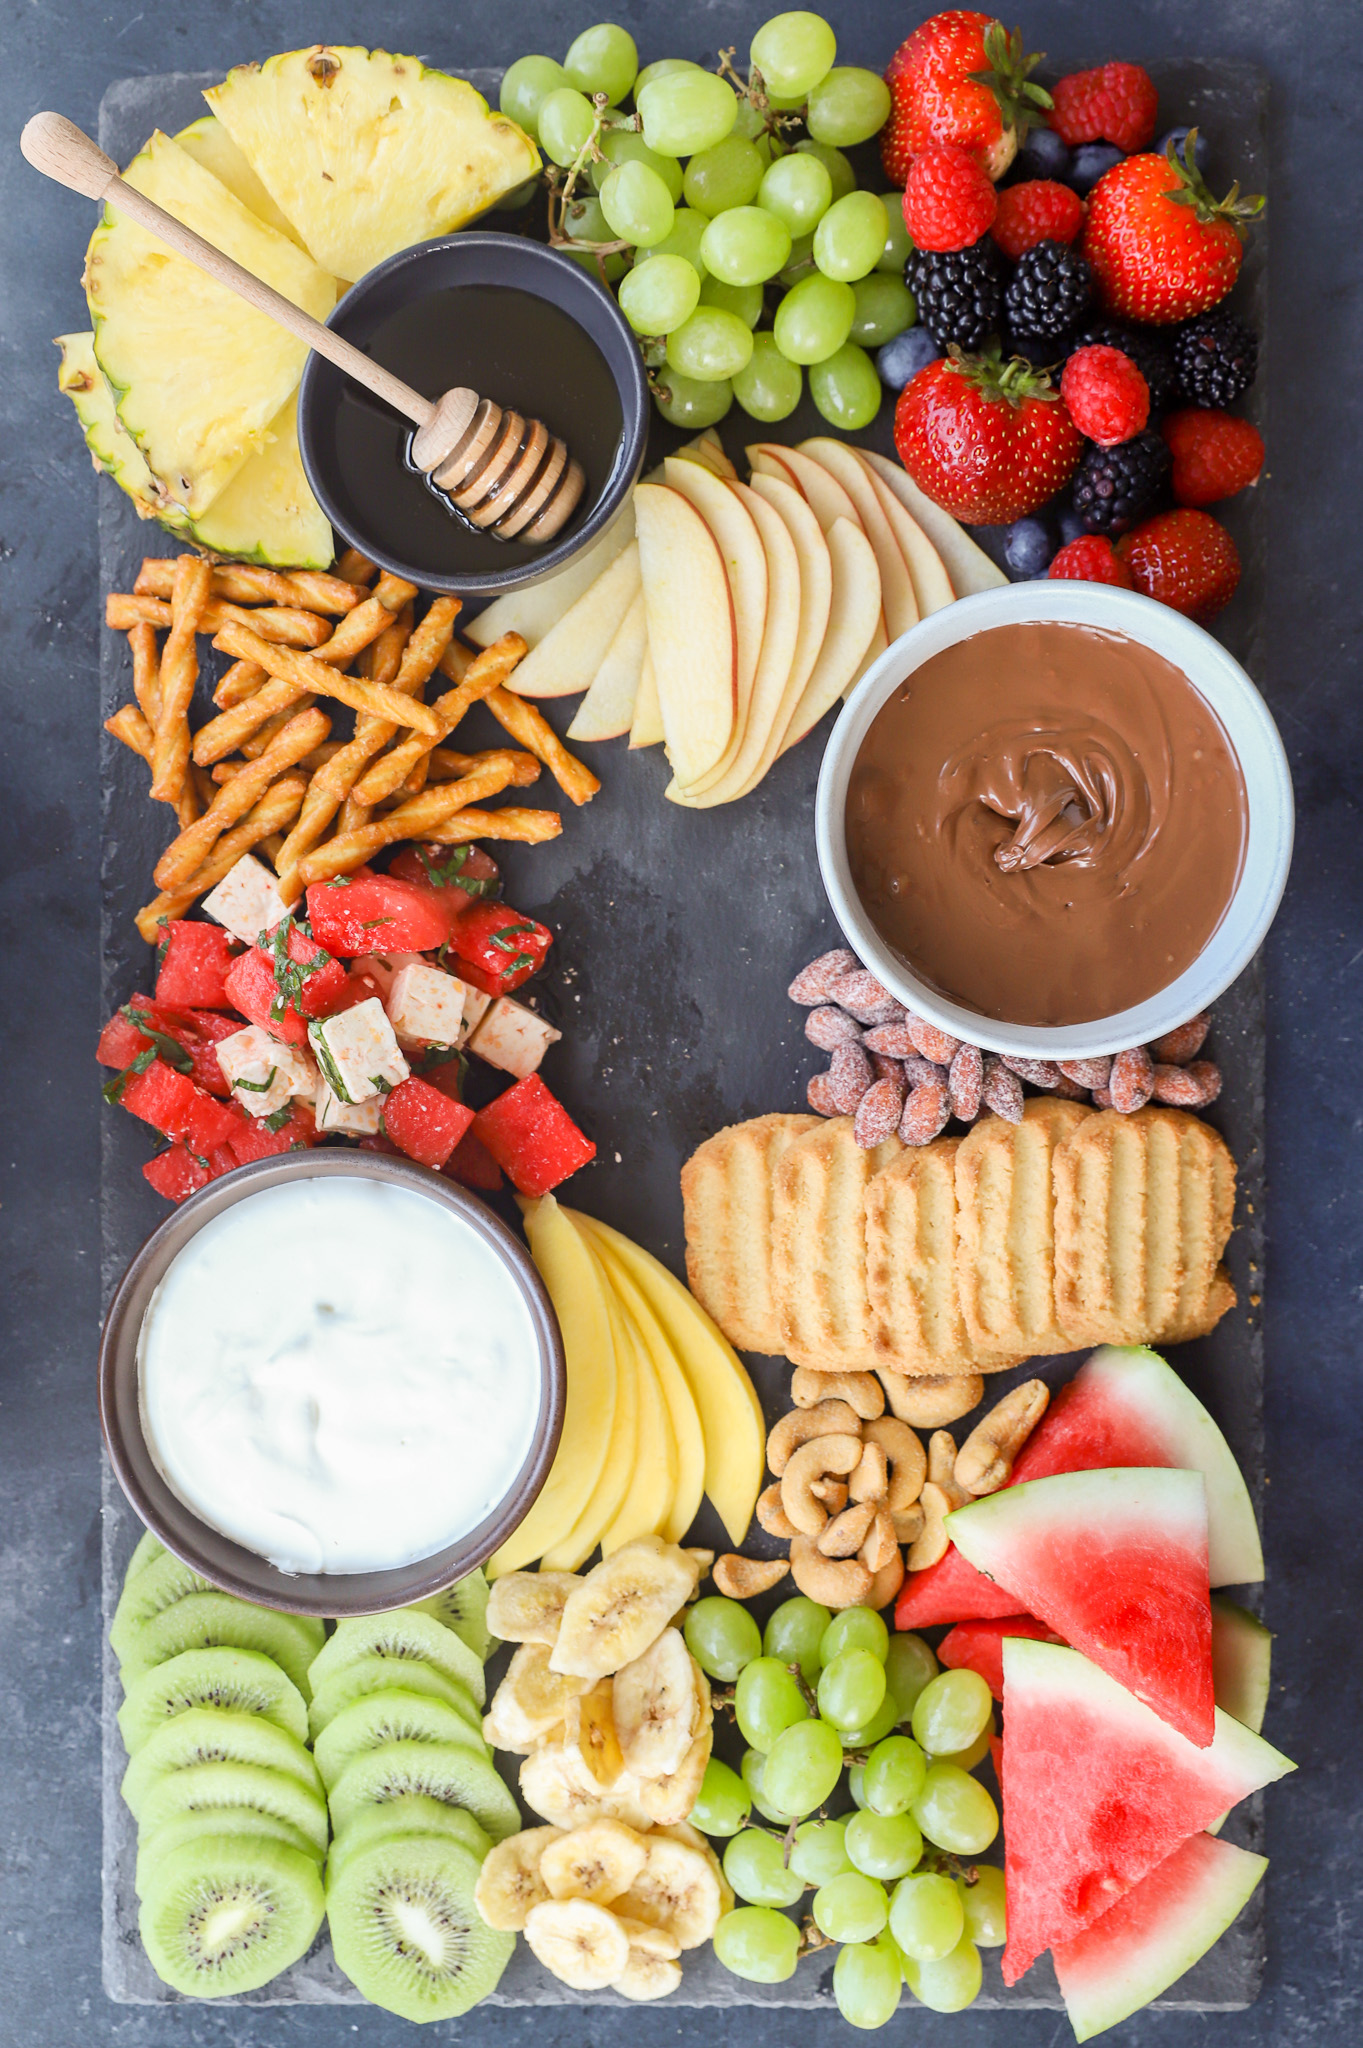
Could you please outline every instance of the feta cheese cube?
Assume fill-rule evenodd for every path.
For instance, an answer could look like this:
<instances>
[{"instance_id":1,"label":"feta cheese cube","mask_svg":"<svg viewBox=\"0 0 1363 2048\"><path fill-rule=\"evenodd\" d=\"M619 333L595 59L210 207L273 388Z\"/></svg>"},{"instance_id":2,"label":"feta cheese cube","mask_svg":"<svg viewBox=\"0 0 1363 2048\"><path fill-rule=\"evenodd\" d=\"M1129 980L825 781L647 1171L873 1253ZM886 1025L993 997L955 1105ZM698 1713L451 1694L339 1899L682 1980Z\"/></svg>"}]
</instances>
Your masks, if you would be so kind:
<instances>
[{"instance_id":1,"label":"feta cheese cube","mask_svg":"<svg viewBox=\"0 0 1363 2048\"><path fill-rule=\"evenodd\" d=\"M279 894L276 878L256 856L247 854L240 859L217 886L203 899L202 908L245 944L254 946L262 932L271 930L286 913L288 907Z\"/></svg>"},{"instance_id":2,"label":"feta cheese cube","mask_svg":"<svg viewBox=\"0 0 1363 2048\"><path fill-rule=\"evenodd\" d=\"M464 1016L466 985L455 976L422 962L402 966L393 980L386 1002L386 1011L400 1044L456 1046Z\"/></svg>"},{"instance_id":3,"label":"feta cheese cube","mask_svg":"<svg viewBox=\"0 0 1363 2048\"><path fill-rule=\"evenodd\" d=\"M455 1044L461 1048L467 1046L473 1032L481 1022L492 1005L493 999L471 985L465 984L464 1010L460 1032Z\"/></svg>"},{"instance_id":4,"label":"feta cheese cube","mask_svg":"<svg viewBox=\"0 0 1363 2048\"><path fill-rule=\"evenodd\" d=\"M335 1094L345 1102L356 1104L381 1096L408 1077L410 1069L399 1048L391 1024L378 997L371 997L347 1010L309 1024L309 1038L324 1076Z\"/></svg>"},{"instance_id":5,"label":"feta cheese cube","mask_svg":"<svg viewBox=\"0 0 1363 2048\"><path fill-rule=\"evenodd\" d=\"M323 1132L341 1132L355 1136L372 1136L379 1134L382 1098L376 1094L358 1104L342 1101L324 1078L320 1078L314 1102L314 1111L317 1129Z\"/></svg>"},{"instance_id":6,"label":"feta cheese cube","mask_svg":"<svg viewBox=\"0 0 1363 2048\"><path fill-rule=\"evenodd\" d=\"M509 997L497 997L469 1037L468 1050L496 1068L522 1079L537 1070L548 1047L563 1035L535 1012Z\"/></svg>"},{"instance_id":7,"label":"feta cheese cube","mask_svg":"<svg viewBox=\"0 0 1363 2048\"><path fill-rule=\"evenodd\" d=\"M234 1098L255 1118L272 1115L294 1097L312 1099L318 1086L318 1074L313 1062L303 1050L275 1039L261 1026L249 1026L216 1043L217 1060Z\"/></svg>"}]
</instances>

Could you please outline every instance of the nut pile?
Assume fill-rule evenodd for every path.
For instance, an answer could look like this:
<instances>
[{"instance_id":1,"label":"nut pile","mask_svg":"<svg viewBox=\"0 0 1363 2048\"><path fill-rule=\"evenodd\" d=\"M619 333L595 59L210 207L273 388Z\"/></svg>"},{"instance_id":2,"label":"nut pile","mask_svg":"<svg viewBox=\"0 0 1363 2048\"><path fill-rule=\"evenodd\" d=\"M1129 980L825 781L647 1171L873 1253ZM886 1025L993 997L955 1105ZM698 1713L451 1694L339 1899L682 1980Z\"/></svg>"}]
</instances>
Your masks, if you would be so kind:
<instances>
[{"instance_id":1,"label":"nut pile","mask_svg":"<svg viewBox=\"0 0 1363 2048\"><path fill-rule=\"evenodd\" d=\"M1211 1026L1210 1012L1200 1014L1154 1042L1100 1058L1055 1061L993 1054L955 1037L905 1009L847 948L827 952L805 967L790 984L788 997L808 1010L804 1032L812 1044L831 1054L830 1068L809 1080L806 1099L816 1115L853 1117L855 1142L869 1150L897 1135L905 1145L925 1145L940 1135L952 1118L971 1125L985 1109L1014 1124L1023 1118L1024 1086L1130 1115L1152 1101L1189 1110L1206 1109L1221 1093L1221 1073L1214 1061L1197 1059Z\"/></svg>"}]
</instances>

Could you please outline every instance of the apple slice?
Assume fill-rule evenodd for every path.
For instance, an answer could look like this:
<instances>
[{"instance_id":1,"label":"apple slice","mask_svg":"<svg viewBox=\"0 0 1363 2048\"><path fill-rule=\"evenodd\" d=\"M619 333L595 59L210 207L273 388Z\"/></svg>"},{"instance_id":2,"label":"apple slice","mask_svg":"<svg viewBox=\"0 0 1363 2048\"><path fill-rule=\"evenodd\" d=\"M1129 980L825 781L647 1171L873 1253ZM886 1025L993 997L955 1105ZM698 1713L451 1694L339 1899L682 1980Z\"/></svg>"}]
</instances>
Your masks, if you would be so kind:
<instances>
[{"instance_id":1,"label":"apple slice","mask_svg":"<svg viewBox=\"0 0 1363 2048\"><path fill-rule=\"evenodd\" d=\"M632 601L608 647L597 674L568 728L568 738L581 741L604 741L630 732L647 641L642 587Z\"/></svg>"},{"instance_id":2,"label":"apple slice","mask_svg":"<svg viewBox=\"0 0 1363 2048\"><path fill-rule=\"evenodd\" d=\"M531 587L498 598L461 630L477 647L487 647L509 630L519 633L532 651L578 599L591 587L635 536L632 498L627 500L615 522L579 557L555 575Z\"/></svg>"},{"instance_id":3,"label":"apple slice","mask_svg":"<svg viewBox=\"0 0 1363 2048\"><path fill-rule=\"evenodd\" d=\"M882 628L879 571L874 551L860 525L838 519L827 536L832 572L832 595L827 632L816 665L795 708L780 749L782 753L800 740L838 699L859 672L878 631Z\"/></svg>"},{"instance_id":4,"label":"apple slice","mask_svg":"<svg viewBox=\"0 0 1363 2048\"><path fill-rule=\"evenodd\" d=\"M693 808L709 808L734 799L747 790L783 709L788 703L786 694L797 646L801 606L799 561L791 534L779 513L751 488L735 482L724 487L739 498L760 537L765 559L768 588L765 629L742 737L736 748L731 744L727 767L700 792L683 790L674 782L665 792L669 799Z\"/></svg>"},{"instance_id":5,"label":"apple slice","mask_svg":"<svg viewBox=\"0 0 1363 2048\"><path fill-rule=\"evenodd\" d=\"M863 451L856 451L905 562L912 581L920 618L925 617L955 601L955 593L944 565L931 541L885 482L864 458Z\"/></svg>"},{"instance_id":6,"label":"apple slice","mask_svg":"<svg viewBox=\"0 0 1363 2048\"><path fill-rule=\"evenodd\" d=\"M581 693L591 686L617 629L641 587L638 544L632 541L527 655L507 680L518 695L551 699Z\"/></svg>"},{"instance_id":7,"label":"apple slice","mask_svg":"<svg viewBox=\"0 0 1363 2048\"><path fill-rule=\"evenodd\" d=\"M638 690L630 729L629 750L641 749L664 743L665 736L657 688L656 673L646 639Z\"/></svg>"},{"instance_id":8,"label":"apple slice","mask_svg":"<svg viewBox=\"0 0 1363 2048\"><path fill-rule=\"evenodd\" d=\"M754 473L750 488L779 514L789 530L796 551L800 576L800 612L796 649L787 686L787 712L776 730L778 739L812 671L826 633L832 592L832 571L827 544L810 504L793 484L768 474Z\"/></svg>"},{"instance_id":9,"label":"apple slice","mask_svg":"<svg viewBox=\"0 0 1363 2048\"><path fill-rule=\"evenodd\" d=\"M835 520L842 517L854 524L861 523L854 502L834 474L801 449L775 444L756 444L747 451L754 468L758 467L756 458L759 453L765 458L763 466L767 473L787 477L802 493L810 504L826 537Z\"/></svg>"},{"instance_id":10,"label":"apple slice","mask_svg":"<svg viewBox=\"0 0 1363 2048\"><path fill-rule=\"evenodd\" d=\"M666 482L689 500L707 524L721 552L729 582L735 622L737 691L733 727L725 754L714 770L687 794L699 794L726 775L742 744L768 611L768 573L766 556L755 523L734 488L699 461L668 457L664 465Z\"/></svg>"},{"instance_id":11,"label":"apple slice","mask_svg":"<svg viewBox=\"0 0 1363 2048\"><path fill-rule=\"evenodd\" d=\"M730 481L737 480L737 471L724 450L721 440L714 428L708 428L679 450L677 454L702 461L718 476Z\"/></svg>"},{"instance_id":12,"label":"apple slice","mask_svg":"<svg viewBox=\"0 0 1363 2048\"><path fill-rule=\"evenodd\" d=\"M736 635L730 587L719 545L691 501L669 485L640 485L635 491L635 510L649 642L668 754L676 778L689 789L722 759L733 730L736 708Z\"/></svg>"},{"instance_id":13,"label":"apple slice","mask_svg":"<svg viewBox=\"0 0 1363 2048\"><path fill-rule=\"evenodd\" d=\"M932 542L943 562L957 598L1006 585L1009 579L975 543L963 527L921 490L900 465L872 451L861 450L863 458L885 482Z\"/></svg>"},{"instance_id":14,"label":"apple slice","mask_svg":"<svg viewBox=\"0 0 1363 2048\"><path fill-rule=\"evenodd\" d=\"M800 451L832 475L854 504L858 518L876 554L882 582L882 606L888 640L894 640L917 623L920 615L909 568L868 474L852 446L828 437L815 437L802 444Z\"/></svg>"}]
</instances>

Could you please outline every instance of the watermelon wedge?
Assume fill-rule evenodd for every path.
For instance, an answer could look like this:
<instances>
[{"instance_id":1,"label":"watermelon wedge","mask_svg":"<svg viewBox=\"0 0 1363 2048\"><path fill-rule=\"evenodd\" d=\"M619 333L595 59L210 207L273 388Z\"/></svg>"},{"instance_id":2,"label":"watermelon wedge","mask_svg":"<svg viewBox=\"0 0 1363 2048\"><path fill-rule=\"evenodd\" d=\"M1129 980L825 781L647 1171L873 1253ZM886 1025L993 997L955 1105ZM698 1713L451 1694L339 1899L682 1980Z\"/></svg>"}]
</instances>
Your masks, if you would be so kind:
<instances>
[{"instance_id":1,"label":"watermelon wedge","mask_svg":"<svg viewBox=\"0 0 1363 2048\"><path fill-rule=\"evenodd\" d=\"M1075 1649L1010 1637L1004 1646L1005 1701L1002 1778L1009 1936L1002 1963L1005 1982L1014 1984L1048 1946L1070 1943L1186 1841L1226 1809L1296 1766L1229 1715L1217 1712L1213 1743L1200 1750Z\"/></svg>"},{"instance_id":2,"label":"watermelon wedge","mask_svg":"<svg viewBox=\"0 0 1363 2048\"><path fill-rule=\"evenodd\" d=\"M1212 1947L1241 1911L1267 1869L1267 1860L1204 1834L1193 1835L1075 1940L1055 1946L1053 1958L1063 2000L1079 2044L1130 2017L1168 1989Z\"/></svg>"},{"instance_id":3,"label":"watermelon wedge","mask_svg":"<svg viewBox=\"0 0 1363 2048\"><path fill-rule=\"evenodd\" d=\"M1191 1741L1203 1747L1212 1741L1214 1707L1207 1560L1206 1491L1201 1473L1129 1467L1112 1471L1067 1473L1009 1488L960 1508L946 1519L948 1533L967 1559L1015 1597L1018 1610L1029 1612L1143 1700Z\"/></svg>"},{"instance_id":4,"label":"watermelon wedge","mask_svg":"<svg viewBox=\"0 0 1363 2048\"><path fill-rule=\"evenodd\" d=\"M1006 1620L969 1620L954 1627L937 1647L938 1660L945 1667L972 1669L986 1680L995 1699L1003 1701L1003 1670L1002 1645L1004 1637L1022 1637L1039 1640L1058 1640L1046 1624L1026 1615L1016 1615Z\"/></svg>"},{"instance_id":5,"label":"watermelon wedge","mask_svg":"<svg viewBox=\"0 0 1363 2048\"><path fill-rule=\"evenodd\" d=\"M1261 1731L1269 1697L1273 1634L1246 1609L1218 1595L1212 1599L1212 1655L1216 1704L1257 1734Z\"/></svg>"},{"instance_id":6,"label":"watermelon wedge","mask_svg":"<svg viewBox=\"0 0 1363 2048\"><path fill-rule=\"evenodd\" d=\"M1207 1483L1210 1582L1213 1587L1262 1581L1263 1559L1253 1508L1244 1479L1222 1433L1198 1399L1162 1357L1145 1347L1104 1347L1094 1352L1069 1384L1058 1393L1016 1461L1011 1483L1015 1485L1069 1471L1130 1466L1161 1466L1201 1471Z\"/></svg>"},{"instance_id":7,"label":"watermelon wedge","mask_svg":"<svg viewBox=\"0 0 1363 2048\"><path fill-rule=\"evenodd\" d=\"M900 1630L910 1630L963 1620L1004 1618L1016 1611L1017 1601L977 1570L953 1544L936 1564L907 1574L895 1608L895 1626Z\"/></svg>"}]
</instances>

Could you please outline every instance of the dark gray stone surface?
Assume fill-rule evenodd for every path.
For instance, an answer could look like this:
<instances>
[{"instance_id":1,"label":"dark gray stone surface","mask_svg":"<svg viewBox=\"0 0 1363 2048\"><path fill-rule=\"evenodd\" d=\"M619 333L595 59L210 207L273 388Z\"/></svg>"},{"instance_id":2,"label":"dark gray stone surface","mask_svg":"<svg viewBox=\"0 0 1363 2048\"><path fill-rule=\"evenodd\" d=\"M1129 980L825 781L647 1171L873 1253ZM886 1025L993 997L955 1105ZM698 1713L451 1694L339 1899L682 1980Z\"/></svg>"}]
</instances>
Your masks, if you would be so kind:
<instances>
[{"instance_id":1,"label":"dark gray stone surface","mask_svg":"<svg viewBox=\"0 0 1363 2048\"><path fill-rule=\"evenodd\" d=\"M582 17L560 4L460 11L400 6L378 22L358 9L184 6L173 13L56 5L41 13L6 2L1 314L6 372L0 468L0 599L5 637L0 925L6 1146L7 1345L0 1371L0 1988L0 2041L238 2042L397 2042L408 2030L383 2013L122 2008L106 2003L99 1986L98 1464L92 1368L98 1314L97 1135L101 1121L88 1058L98 1020L95 488L53 387L50 334L84 322L76 280L89 217L76 201L38 184L11 148L23 117L56 104L89 127L111 78L228 63L311 37L381 40L449 61L503 62L526 48L560 49ZM1361 950L1356 829L1360 603L1351 570L1360 402L1352 381L1360 262L1344 209L1359 124L1351 80L1354 10L1343 6L1144 6L1139 15L1103 2L1084 11L1044 4L1027 10L1028 37L1071 65L1116 53L1149 60L1213 51L1264 66L1271 77L1273 421L1265 504L1263 630L1251 662L1284 726L1301 804L1297 861L1284 912L1269 943L1268 1619L1280 1634L1269 1732L1303 1767L1270 1804L1269 1963L1261 2002L1247 2015L1149 2014L1124 2030L1130 2042L1350 2043L1360 2038L1359 1820L1356 1481L1360 1434L1350 1366L1359 1287L1357 1115L1348 1083ZM474 2041L660 2041L703 2025L717 2042L807 2040L842 2026L829 2014L578 2012L477 2013L458 2030ZM891 2030L930 2042L1039 2044L1069 2038L1060 2015L981 2013L941 2021L916 2011ZM679 984L677 1057L660 1090L689 1123L706 1115L703 1038L715 1025L692 989ZM762 12L733 6L677 32L661 10L623 9L648 55L744 39ZM845 55L878 63L918 17L852 3L838 14ZM733 868L692 882L767 892L759 810L732 846ZM660 1077L626 1070L615 1115L637 1149ZM612 959L609 978L582 998L628 1015L631 963ZM631 877L624 863L603 885L590 967L599 978L611 902ZM632 1223L662 1248L667 1218Z\"/></svg>"}]
</instances>

